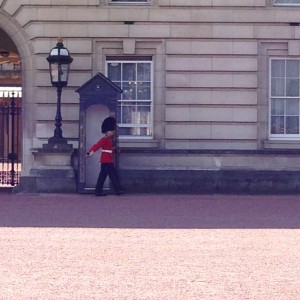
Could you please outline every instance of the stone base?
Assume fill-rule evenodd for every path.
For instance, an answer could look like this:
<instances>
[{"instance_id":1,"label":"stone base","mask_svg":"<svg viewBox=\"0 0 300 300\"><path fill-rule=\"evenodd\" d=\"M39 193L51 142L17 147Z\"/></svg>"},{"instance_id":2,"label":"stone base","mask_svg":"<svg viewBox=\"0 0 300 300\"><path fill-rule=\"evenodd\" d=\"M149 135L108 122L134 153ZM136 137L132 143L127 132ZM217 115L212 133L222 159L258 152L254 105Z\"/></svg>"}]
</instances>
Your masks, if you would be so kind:
<instances>
[{"instance_id":1,"label":"stone base","mask_svg":"<svg viewBox=\"0 0 300 300\"><path fill-rule=\"evenodd\" d=\"M58 169L43 169L45 170L37 169L32 169L29 176L20 178L20 184L18 187L14 188L14 192L21 192L21 191L33 193L72 193L76 192L76 181L73 169L66 170Z\"/></svg>"},{"instance_id":2,"label":"stone base","mask_svg":"<svg viewBox=\"0 0 300 300\"><path fill-rule=\"evenodd\" d=\"M13 189L14 192L21 192L21 191L33 193L72 193L76 192L76 178L74 169L72 165L72 156L75 150L69 145L62 147L55 148L51 147L44 147L41 149L31 149L34 157L33 168L29 171L29 176L21 176L19 185Z\"/></svg>"},{"instance_id":3,"label":"stone base","mask_svg":"<svg viewBox=\"0 0 300 300\"><path fill-rule=\"evenodd\" d=\"M154 193L209 194L213 194L217 193L222 194L300 194L300 172L294 171L265 171L243 170L209 171L169 170L119 170L121 183L127 192L134 193Z\"/></svg>"}]
</instances>

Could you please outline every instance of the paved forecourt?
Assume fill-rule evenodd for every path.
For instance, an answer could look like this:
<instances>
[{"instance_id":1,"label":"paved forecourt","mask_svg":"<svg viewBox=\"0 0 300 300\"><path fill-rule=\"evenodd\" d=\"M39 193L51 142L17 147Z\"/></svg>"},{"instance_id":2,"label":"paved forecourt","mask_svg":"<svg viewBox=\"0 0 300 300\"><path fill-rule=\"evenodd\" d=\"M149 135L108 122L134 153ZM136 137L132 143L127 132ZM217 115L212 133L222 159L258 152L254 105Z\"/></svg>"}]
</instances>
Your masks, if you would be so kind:
<instances>
[{"instance_id":1,"label":"paved forecourt","mask_svg":"<svg viewBox=\"0 0 300 300\"><path fill-rule=\"evenodd\" d=\"M110 196L98 198L91 195L67 194L2 194L0 200L0 299L159 299L210 299L278 299L291 300L300 299L300 196L252 196L224 195L136 195Z\"/></svg>"}]
</instances>

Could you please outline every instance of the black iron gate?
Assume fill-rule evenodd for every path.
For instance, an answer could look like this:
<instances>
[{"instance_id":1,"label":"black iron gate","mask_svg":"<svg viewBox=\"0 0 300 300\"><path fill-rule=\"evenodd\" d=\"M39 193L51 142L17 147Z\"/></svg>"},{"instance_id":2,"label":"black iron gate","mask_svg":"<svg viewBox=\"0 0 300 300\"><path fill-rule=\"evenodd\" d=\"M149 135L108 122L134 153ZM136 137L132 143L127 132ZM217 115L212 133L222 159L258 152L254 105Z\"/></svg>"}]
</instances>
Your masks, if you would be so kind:
<instances>
[{"instance_id":1,"label":"black iron gate","mask_svg":"<svg viewBox=\"0 0 300 300\"><path fill-rule=\"evenodd\" d=\"M0 98L0 187L6 187L18 185L21 171L22 144L21 143L22 140L21 135L21 98L15 98L15 93L13 92L10 97L6 97Z\"/></svg>"}]
</instances>

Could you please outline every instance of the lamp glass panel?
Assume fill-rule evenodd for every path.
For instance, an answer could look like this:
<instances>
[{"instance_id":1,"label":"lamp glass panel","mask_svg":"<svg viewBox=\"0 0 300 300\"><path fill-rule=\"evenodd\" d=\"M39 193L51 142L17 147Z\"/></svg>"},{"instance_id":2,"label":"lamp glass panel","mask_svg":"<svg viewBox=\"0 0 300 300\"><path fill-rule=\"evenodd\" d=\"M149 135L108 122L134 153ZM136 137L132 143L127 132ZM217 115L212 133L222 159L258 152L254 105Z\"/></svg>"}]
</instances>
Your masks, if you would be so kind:
<instances>
[{"instance_id":1,"label":"lamp glass panel","mask_svg":"<svg viewBox=\"0 0 300 300\"><path fill-rule=\"evenodd\" d=\"M50 71L51 81L52 83L56 83L59 82L59 65L56 63L51 63L50 66Z\"/></svg>"},{"instance_id":2,"label":"lamp glass panel","mask_svg":"<svg viewBox=\"0 0 300 300\"><path fill-rule=\"evenodd\" d=\"M70 64L61 64L60 67L60 81L62 82L66 82L68 81L69 65Z\"/></svg>"}]
</instances>

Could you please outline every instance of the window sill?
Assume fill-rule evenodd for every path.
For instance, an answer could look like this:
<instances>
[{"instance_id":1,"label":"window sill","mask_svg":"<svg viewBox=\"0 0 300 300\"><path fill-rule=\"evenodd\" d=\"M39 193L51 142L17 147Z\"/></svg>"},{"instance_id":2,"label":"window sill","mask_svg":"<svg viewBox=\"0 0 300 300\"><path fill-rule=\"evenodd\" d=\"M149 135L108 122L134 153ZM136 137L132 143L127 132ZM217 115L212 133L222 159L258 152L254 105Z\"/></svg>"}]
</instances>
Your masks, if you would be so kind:
<instances>
[{"instance_id":1,"label":"window sill","mask_svg":"<svg viewBox=\"0 0 300 300\"><path fill-rule=\"evenodd\" d=\"M107 4L117 6L130 6L128 5L132 6L135 5L133 6L144 5L150 5L150 1L144 2L138 2L140 1L134 2L123 2L111 1Z\"/></svg>"},{"instance_id":2,"label":"window sill","mask_svg":"<svg viewBox=\"0 0 300 300\"><path fill-rule=\"evenodd\" d=\"M154 148L158 148L159 144L160 143L156 140L150 139L152 140L147 139L143 140L131 140L120 139L119 142L119 147L122 148L149 148L153 149Z\"/></svg>"},{"instance_id":3,"label":"window sill","mask_svg":"<svg viewBox=\"0 0 300 300\"><path fill-rule=\"evenodd\" d=\"M277 6L282 7L284 6L285 7L291 7L300 6L300 4L298 3L274 3L273 6L275 7L279 7Z\"/></svg>"}]
</instances>

